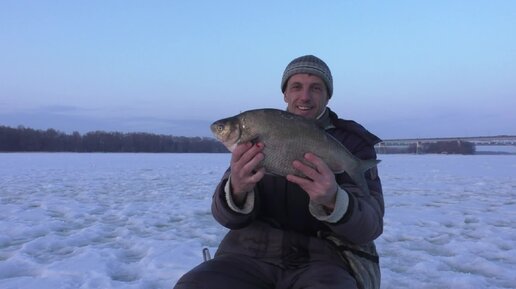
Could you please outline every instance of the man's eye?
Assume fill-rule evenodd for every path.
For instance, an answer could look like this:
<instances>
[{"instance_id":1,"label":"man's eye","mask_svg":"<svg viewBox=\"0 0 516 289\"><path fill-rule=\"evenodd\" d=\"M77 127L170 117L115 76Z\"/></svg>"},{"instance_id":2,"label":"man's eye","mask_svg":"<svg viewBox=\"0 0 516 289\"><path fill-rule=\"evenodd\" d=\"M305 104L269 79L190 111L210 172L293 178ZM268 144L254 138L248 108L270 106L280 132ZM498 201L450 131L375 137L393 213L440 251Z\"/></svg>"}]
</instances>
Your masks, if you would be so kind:
<instances>
[{"instance_id":1,"label":"man's eye","mask_svg":"<svg viewBox=\"0 0 516 289\"><path fill-rule=\"evenodd\" d=\"M293 85L292 84L291 89L299 89L300 87L300 85Z\"/></svg>"}]
</instances>

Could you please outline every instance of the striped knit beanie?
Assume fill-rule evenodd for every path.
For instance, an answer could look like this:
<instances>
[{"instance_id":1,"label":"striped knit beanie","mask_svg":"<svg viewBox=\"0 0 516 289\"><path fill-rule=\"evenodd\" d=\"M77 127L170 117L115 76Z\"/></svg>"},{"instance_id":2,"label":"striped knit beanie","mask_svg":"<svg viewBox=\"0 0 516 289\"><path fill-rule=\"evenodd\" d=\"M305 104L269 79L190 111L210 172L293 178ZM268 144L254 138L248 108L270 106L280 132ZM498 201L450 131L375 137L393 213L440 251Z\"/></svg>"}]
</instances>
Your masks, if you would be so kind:
<instances>
[{"instance_id":1,"label":"striped knit beanie","mask_svg":"<svg viewBox=\"0 0 516 289\"><path fill-rule=\"evenodd\" d=\"M329 98L331 98L333 91L333 82L331 72L329 68L324 61L315 56L311 55L306 55L297 58L291 61L287 66L283 74L281 85L282 92L285 92L288 80L292 75L302 73L310 74L315 75L321 78L324 82L326 86L328 93Z\"/></svg>"}]
</instances>

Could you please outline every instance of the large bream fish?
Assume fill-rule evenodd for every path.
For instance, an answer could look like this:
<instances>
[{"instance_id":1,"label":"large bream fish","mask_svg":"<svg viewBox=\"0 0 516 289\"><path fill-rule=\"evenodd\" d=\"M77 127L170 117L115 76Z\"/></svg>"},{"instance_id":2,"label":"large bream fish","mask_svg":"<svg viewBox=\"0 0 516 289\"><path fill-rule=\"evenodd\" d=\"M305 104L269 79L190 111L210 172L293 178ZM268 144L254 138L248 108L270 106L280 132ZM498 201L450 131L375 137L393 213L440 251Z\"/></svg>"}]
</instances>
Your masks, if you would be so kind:
<instances>
[{"instance_id":1,"label":"large bream fish","mask_svg":"<svg viewBox=\"0 0 516 289\"><path fill-rule=\"evenodd\" d=\"M216 121L210 126L215 137L225 145L231 152L239 143L254 142L261 142L265 145L263 151L265 157L262 163L268 173L283 176L290 174L303 176L301 172L294 169L292 164L294 160L299 160L308 165L313 166L304 160L305 153L310 152L321 158L335 174L346 172L364 192L369 192L364 175L365 171L377 165L379 161L374 159L368 160L361 160L348 151L346 147L320 127L314 121L285 111L274 109L257 109L243 112L235 116Z\"/></svg>"}]
</instances>

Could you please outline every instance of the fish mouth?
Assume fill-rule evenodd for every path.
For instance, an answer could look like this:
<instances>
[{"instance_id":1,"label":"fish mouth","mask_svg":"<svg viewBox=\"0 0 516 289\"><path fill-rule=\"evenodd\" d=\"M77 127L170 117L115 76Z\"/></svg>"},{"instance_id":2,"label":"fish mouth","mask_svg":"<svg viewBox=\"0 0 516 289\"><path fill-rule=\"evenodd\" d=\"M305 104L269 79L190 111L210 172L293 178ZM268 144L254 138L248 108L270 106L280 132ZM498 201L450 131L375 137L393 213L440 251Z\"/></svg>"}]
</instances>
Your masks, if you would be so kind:
<instances>
[{"instance_id":1,"label":"fish mouth","mask_svg":"<svg viewBox=\"0 0 516 289\"><path fill-rule=\"evenodd\" d=\"M210 128L213 135L214 137L215 135L215 138L219 139L219 136L217 132L217 125L218 124L215 123L211 124Z\"/></svg>"}]
</instances>

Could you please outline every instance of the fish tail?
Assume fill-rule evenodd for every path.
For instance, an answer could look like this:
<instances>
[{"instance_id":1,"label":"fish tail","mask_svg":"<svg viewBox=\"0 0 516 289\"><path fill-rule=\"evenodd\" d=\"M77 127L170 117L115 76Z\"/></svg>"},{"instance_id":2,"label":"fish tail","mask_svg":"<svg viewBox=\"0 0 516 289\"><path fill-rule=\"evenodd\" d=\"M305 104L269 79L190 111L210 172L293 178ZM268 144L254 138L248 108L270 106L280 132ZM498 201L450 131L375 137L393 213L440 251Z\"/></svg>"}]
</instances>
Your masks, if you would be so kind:
<instances>
[{"instance_id":1,"label":"fish tail","mask_svg":"<svg viewBox=\"0 0 516 289\"><path fill-rule=\"evenodd\" d=\"M367 160L362 160L360 166L362 173L364 173L368 170L378 165L381 161L381 160L374 159L371 159Z\"/></svg>"},{"instance_id":2,"label":"fish tail","mask_svg":"<svg viewBox=\"0 0 516 289\"><path fill-rule=\"evenodd\" d=\"M359 164L358 169L351 173L350 176L353 179L364 194L369 194L369 190L366 179L365 178L365 172L370 169L376 166L377 166L380 161L381 160L374 159L370 159L368 160L361 160Z\"/></svg>"}]
</instances>

